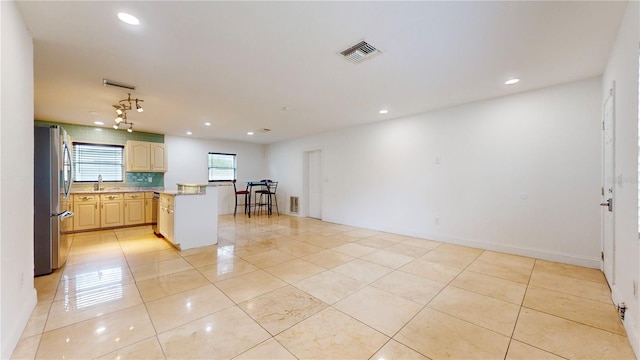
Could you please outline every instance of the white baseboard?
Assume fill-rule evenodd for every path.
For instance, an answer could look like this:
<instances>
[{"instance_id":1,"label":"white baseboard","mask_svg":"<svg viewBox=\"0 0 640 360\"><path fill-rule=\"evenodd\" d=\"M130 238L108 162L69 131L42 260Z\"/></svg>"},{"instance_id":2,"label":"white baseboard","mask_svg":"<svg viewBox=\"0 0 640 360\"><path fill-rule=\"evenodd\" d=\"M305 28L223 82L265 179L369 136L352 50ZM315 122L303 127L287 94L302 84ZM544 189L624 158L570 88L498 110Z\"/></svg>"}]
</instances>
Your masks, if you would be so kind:
<instances>
[{"instance_id":1,"label":"white baseboard","mask_svg":"<svg viewBox=\"0 0 640 360\"><path fill-rule=\"evenodd\" d=\"M638 332L638 328L633 325L633 319L627 316L623 324L624 327L631 346L636 355L637 358L640 358L640 333ZM612 295L612 301L615 306L623 302L623 297L620 293L618 286L614 285L611 289Z\"/></svg>"},{"instance_id":2,"label":"white baseboard","mask_svg":"<svg viewBox=\"0 0 640 360\"><path fill-rule=\"evenodd\" d=\"M437 241L483 249L493 251L523 256L549 261L569 264L598 269L601 262L599 258L589 258L576 255L526 247L517 246L506 244L500 244L484 242L433 235L424 237L424 238Z\"/></svg>"},{"instance_id":3,"label":"white baseboard","mask_svg":"<svg viewBox=\"0 0 640 360\"><path fill-rule=\"evenodd\" d=\"M14 325L7 327L11 332L10 333L2 332L2 350L0 356L1 359L9 359L16 347L31 315L37 303L37 293L34 287L32 290L30 295L23 304L22 308L20 309Z\"/></svg>"},{"instance_id":4,"label":"white baseboard","mask_svg":"<svg viewBox=\"0 0 640 360\"><path fill-rule=\"evenodd\" d=\"M444 236L436 234L430 234L405 232L394 229L383 229L372 226L366 226L355 224L351 224L340 219L323 218L323 221L346 225L366 228L379 231L387 232L446 243L460 245L511 254L530 257L538 259L599 269L601 266L601 262L599 258L592 258L584 257L573 254L564 253L541 249L511 245L512 244L501 244Z\"/></svg>"}]
</instances>

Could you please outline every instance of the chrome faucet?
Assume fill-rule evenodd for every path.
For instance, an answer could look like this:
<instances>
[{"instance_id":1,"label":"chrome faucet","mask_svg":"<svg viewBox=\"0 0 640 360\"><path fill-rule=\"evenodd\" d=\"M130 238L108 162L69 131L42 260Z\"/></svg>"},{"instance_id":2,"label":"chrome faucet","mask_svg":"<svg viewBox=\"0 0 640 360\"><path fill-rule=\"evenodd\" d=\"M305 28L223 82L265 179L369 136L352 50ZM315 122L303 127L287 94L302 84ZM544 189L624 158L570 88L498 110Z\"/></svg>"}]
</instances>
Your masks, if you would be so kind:
<instances>
[{"instance_id":1,"label":"chrome faucet","mask_svg":"<svg viewBox=\"0 0 640 360\"><path fill-rule=\"evenodd\" d=\"M103 181L102 178L101 174L99 175L98 176L98 181L96 185L96 189L94 189L100 191L103 190L102 181Z\"/></svg>"}]
</instances>

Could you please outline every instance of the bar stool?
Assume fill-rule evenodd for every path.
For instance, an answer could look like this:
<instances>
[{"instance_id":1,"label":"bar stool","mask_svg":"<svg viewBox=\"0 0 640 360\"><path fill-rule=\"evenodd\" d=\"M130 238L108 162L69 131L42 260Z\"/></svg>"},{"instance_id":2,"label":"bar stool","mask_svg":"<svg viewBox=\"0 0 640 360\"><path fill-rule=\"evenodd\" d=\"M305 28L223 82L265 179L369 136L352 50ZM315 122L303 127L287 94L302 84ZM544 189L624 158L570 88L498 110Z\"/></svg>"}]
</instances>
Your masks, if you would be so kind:
<instances>
[{"instance_id":1,"label":"bar stool","mask_svg":"<svg viewBox=\"0 0 640 360\"><path fill-rule=\"evenodd\" d=\"M234 178L233 183L235 195L235 200L234 217L236 216L237 208L238 206L243 205L244 205L244 208L245 214L251 215L250 206L250 191L247 189L238 191L236 187L236 181ZM244 196L244 204L239 204L238 203L238 196L240 195Z\"/></svg>"},{"instance_id":2,"label":"bar stool","mask_svg":"<svg viewBox=\"0 0 640 360\"><path fill-rule=\"evenodd\" d=\"M268 215L272 215L272 206L274 198L275 200L275 204L278 216L279 216L279 211L276 194L278 183L277 181L266 180L266 189L256 191L256 194L260 194L259 200L256 202L256 206L260 209L264 206L266 206ZM263 196L267 197L266 198L266 202L263 201Z\"/></svg>"}]
</instances>

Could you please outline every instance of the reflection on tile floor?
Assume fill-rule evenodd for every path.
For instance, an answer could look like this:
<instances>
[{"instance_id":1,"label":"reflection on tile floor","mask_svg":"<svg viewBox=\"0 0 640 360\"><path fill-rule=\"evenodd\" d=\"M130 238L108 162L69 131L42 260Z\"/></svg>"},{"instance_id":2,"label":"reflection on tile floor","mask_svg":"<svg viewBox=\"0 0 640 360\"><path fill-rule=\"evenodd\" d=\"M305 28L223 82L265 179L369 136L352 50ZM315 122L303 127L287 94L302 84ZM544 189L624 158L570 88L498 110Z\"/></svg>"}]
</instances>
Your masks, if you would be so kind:
<instances>
[{"instance_id":1,"label":"reflection on tile floor","mask_svg":"<svg viewBox=\"0 0 640 360\"><path fill-rule=\"evenodd\" d=\"M154 236L149 226L75 234L68 265L52 274L34 279L39 300L12 358L135 359L293 359L297 358L368 359L532 359L588 358L635 359L615 309L606 283L601 271L528 258L289 216L235 217L226 215L219 218L219 245L180 252Z\"/></svg>"}]
</instances>

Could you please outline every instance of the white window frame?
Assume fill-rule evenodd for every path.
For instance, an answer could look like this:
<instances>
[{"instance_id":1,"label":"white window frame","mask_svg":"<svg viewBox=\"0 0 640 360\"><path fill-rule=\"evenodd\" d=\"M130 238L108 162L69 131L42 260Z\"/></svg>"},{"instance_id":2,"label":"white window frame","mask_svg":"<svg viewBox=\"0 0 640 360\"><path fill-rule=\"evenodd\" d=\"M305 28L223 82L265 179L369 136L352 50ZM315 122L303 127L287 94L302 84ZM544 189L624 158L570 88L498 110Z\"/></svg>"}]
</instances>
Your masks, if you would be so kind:
<instances>
[{"instance_id":1,"label":"white window frame","mask_svg":"<svg viewBox=\"0 0 640 360\"><path fill-rule=\"evenodd\" d=\"M210 152L208 154L208 182L224 182L236 180L237 172L237 154L226 153ZM212 166L212 162L215 158L219 158L227 161L231 159L233 163L231 167L220 167ZM232 174L228 174L230 170L232 170Z\"/></svg>"},{"instance_id":2,"label":"white window frame","mask_svg":"<svg viewBox=\"0 0 640 360\"><path fill-rule=\"evenodd\" d=\"M94 182L98 181L98 175L102 175L102 181L107 182L124 182L125 178L124 155L124 145L104 144L77 142L73 142L73 148L74 182ZM94 153L90 154L86 151L93 151ZM83 154L87 157L80 158ZM93 166L93 170L88 168Z\"/></svg>"}]
</instances>

